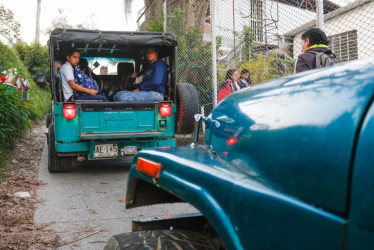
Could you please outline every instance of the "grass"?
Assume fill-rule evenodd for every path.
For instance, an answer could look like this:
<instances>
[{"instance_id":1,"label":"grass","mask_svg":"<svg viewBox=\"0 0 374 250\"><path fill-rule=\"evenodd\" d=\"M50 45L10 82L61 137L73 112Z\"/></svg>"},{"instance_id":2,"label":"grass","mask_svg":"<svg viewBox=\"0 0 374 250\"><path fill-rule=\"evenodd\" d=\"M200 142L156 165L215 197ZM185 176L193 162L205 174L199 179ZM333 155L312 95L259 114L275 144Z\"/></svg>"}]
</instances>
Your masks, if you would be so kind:
<instances>
[{"instance_id":1,"label":"grass","mask_svg":"<svg viewBox=\"0 0 374 250\"><path fill-rule=\"evenodd\" d=\"M8 162L9 164L9 159L6 154L7 153L5 153L1 151L0 152L0 182L4 180L4 177L3 176L7 168Z\"/></svg>"},{"instance_id":2,"label":"grass","mask_svg":"<svg viewBox=\"0 0 374 250\"><path fill-rule=\"evenodd\" d=\"M14 87L0 83L0 166L0 180L1 180L9 159L6 154L7 150L12 148L14 143L14 138L22 135L27 128L31 128L30 121L28 120L42 120L44 116L50 109L50 102L51 96L49 91L40 89L34 82L30 74L18 55L15 50L0 42L0 77L2 74L3 70L13 69L17 69L18 74L29 80L30 84L28 107L25 107L25 100L21 97L21 92L17 91Z\"/></svg>"},{"instance_id":3,"label":"grass","mask_svg":"<svg viewBox=\"0 0 374 250\"><path fill-rule=\"evenodd\" d=\"M30 123L28 117L28 111L25 107L24 101L14 87L2 84L0 86L0 100L2 100L0 103L0 178L1 180L4 172L8 162L8 159L6 154L6 150L13 147L14 142L14 138L18 136L22 133L25 128L30 128Z\"/></svg>"}]
</instances>

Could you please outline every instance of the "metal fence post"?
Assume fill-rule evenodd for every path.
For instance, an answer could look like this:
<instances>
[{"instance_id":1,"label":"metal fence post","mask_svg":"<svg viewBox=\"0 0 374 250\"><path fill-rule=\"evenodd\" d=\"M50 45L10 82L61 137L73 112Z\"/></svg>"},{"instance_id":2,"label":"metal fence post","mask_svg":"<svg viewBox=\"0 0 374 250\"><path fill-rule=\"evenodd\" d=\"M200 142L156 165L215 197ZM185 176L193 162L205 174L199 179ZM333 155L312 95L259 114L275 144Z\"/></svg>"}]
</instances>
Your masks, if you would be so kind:
<instances>
[{"instance_id":1,"label":"metal fence post","mask_svg":"<svg viewBox=\"0 0 374 250\"><path fill-rule=\"evenodd\" d=\"M324 21L323 4L323 0L317 0L316 3L316 7L317 17L316 22L317 20L316 26L322 30L324 30Z\"/></svg>"},{"instance_id":2,"label":"metal fence post","mask_svg":"<svg viewBox=\"0 0 374 250\"><path fill-rule=\"evenodd\" d=\"M217 55L216 48L216 35L215 26L216 4L215 0L211 0L210 3L211 26L211 33L212 59L212 75L213 95L213 106L214 108L217 104L217 74L216 55Z\"/></svg>"},{"instance_id":3,"label":"metal fence post","mask_svg":"<svg viewBox=\"0 0 374 250\"><path fill-rule=\"evenodd\" d=\"M163 20L164 18L163 23L163 31L166 32L167 32L167 1L165 0L163 0L163 18L164 16Z\"/></svg>"}]
</instances>

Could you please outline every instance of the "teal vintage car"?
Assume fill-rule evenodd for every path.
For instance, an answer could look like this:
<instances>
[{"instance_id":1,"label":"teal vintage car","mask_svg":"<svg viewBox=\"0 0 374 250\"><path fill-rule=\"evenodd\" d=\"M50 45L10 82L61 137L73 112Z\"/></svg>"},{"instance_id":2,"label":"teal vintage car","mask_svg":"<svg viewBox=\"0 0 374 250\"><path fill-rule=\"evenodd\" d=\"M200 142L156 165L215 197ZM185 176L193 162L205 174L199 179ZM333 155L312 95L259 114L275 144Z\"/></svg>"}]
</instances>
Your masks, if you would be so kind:
<instances>
[{"instance_id":1,"label":"teal vintage car","mask_svg":"<svg viewBox=\"0 0 374 250\"><path fill-rule=\"evenodd\" d=\"M202 145L194 144L187 146L143 150L136 155L128 179L126 207L130 208L166 202L189 202L200 212L194 214L154 218L150 220L134 220L132 232L114 236L108 241L108 249L136 249L147 245L151 249L198 249L373 249L374 243L374 91L374 59L370 58L302 73L282 78L232 94L225 99L206 117L202 117L206 127L206 142Z\"/></svg>"},{"instance_id":2,"label":"teal vintage car","mask_svg":"<svg viewBox=\"0 0 374 250\"><path fill-rule=\"evenodd\" d=\"M176 146L175 133L188 134L193 132L195 123L193 115L198 111L199 105L197 91L191 83L177 83L175 75L176 70L175 66L177 41L171 33L141 32L122 32L91 30L57 29L51 32L49 43L49 55L51 70L52 113L48 114L46 120L48 148L48 170L53 173L58 172L65 172L72 169L74 160L82 161L87 160L115 160L134 155L141 149L149 147ZM167 65L167 83L165 97L162 102L127 103L115 102L112 97L120 90L132 90L131 73L140 72L144 65L145 49L149 45L157 49L159 56ZM89 101L64 102L59 67L66 59L67 50L73 47L81 52L81 58L86 59L93 72L93 76L100 86L100 91L108 97L109 102ZM41 82L45 81L41 75Z\"/></svg>"}]
</instances>

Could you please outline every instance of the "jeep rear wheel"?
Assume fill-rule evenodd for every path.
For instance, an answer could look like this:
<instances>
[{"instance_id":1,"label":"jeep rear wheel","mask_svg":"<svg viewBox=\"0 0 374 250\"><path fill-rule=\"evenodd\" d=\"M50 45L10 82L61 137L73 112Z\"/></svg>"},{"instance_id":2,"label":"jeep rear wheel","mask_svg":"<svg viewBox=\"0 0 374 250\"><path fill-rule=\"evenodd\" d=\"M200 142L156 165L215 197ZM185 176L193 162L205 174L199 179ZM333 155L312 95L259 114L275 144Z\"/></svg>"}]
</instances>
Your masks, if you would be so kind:
<instances>
[{"instance_id":1,"label":"jeep rear wheel","mask_svg":"<svg viewBox=\"0 0 374 250\"><path fill-rule=\"evenodd\" d=\"M126 249L130 250L145 249L166 249L170 250L175 249L220 249L220 245L216 244L213 240L201 233L192 231L182 230L155 230L151 231L144 231L132 232L116 235L111 238L110 239L104 249L107 250L119 250Z\"/></svg>"},{"instance_id":2,"label":"jeep rear wheel","mask_svg":"<svg viewBox=\"0 0 374 250\"><path fill-rule=\"evenodd\" d=\"M50 123L51 125L52 119L52 114L50 113L49 112L46 116L46 127L48 130ZM47 145L49 142L49 138L47 133Z\"/></svg>"},{"instance_id":3,"label":"jeep rear wheel","mask_svg":"<svg viewBox=\"0 0 374 250\"><path fill-rule=\"evenodd\" d=\"M71 170L72 170L73 159L71 156L63 157L58 156L55 145L55 136L54 123L51 123L48 128L48 169L50 173L67 172Z\"/></svg>"},{"instance_id":4,"label":"jeep rear wheel","mask_svg":"<svg viewBox=\"0 0 374 250\"><path fill-rule=\"evenodd\" d=\"M199 100L197 92L195 88L192 84L188 83L177 83L177 98L178 112L176 124L176 134L189 134L194 131L195 123L194 115L199 112Z\"/></svg>"},{"instance_id":5,"label":"jeep rear wheel","mask_svg":"<svg viewBox=\"0 0 374 250\"><path fill-rule=\"evenodd\" d=\"M49 126L52 122L52 114L50 113L49 112L46 116L46 128L49 128Z\"/></svg>"}]
</instances>

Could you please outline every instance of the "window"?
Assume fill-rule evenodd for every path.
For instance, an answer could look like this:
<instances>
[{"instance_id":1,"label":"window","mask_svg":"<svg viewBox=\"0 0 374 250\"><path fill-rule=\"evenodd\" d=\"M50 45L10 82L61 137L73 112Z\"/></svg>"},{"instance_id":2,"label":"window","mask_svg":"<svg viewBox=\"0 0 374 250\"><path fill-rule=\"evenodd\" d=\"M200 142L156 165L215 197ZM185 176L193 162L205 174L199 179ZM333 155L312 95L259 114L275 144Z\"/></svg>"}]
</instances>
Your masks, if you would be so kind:
<instances>
[{"instance_id":1,"label":"window","mask_svg":"<svg viewBox=\"0 0 374 250\"><path fill-rule=\"evenodd\" d=\"M250 1L251 7L250 14L251 26L254 32L256 41L259 42L263 42L264 38L263 29L263 23L262 25L263 17L263 4L262 0L252 0Z\"/></svg>"},{"instance_id":2,"label":"window","mask_svg":"<svg viewBox=\"0 0 374 250\"><path fill-rule=\"evenodd\" d=\"M332 51L342 62L344 61L348 61L358 59L357 35L357 30L354 30L343 33L337 34L338 35L329 36L328 38L330 41L330 47Z\"/></svg>"},{"instance_id":3,"label":"window","mask_svg":"<svg viewBox=\"0 0 374 250\"><path fill-rule=\"evenodd\" d=\"M127 58L119 58L99 57L83 57L88 61L88 65L93 71L96 75L118 75L117 68L118 63L127 62L129 62L133 64L133 65L135 69L135 62L133 59Z\"/></svg>"}]
</instances>

